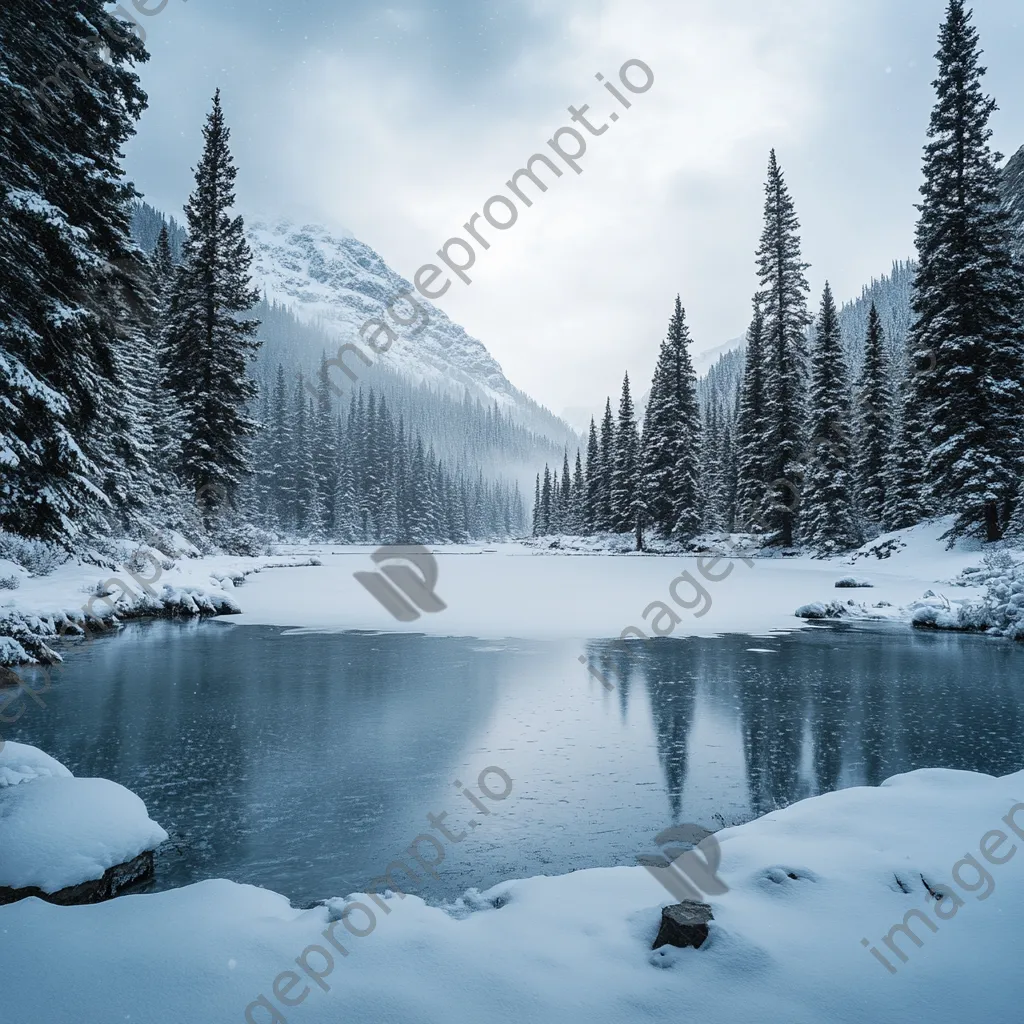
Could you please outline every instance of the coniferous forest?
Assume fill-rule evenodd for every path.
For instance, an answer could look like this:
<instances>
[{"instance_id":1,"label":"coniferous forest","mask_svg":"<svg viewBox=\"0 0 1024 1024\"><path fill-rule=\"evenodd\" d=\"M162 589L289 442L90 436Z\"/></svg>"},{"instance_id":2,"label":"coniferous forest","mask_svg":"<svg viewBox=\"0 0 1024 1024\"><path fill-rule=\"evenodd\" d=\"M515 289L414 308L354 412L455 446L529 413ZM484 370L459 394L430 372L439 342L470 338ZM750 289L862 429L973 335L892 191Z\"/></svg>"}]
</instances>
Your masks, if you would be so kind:
<instances>
[{"instance_id":1,"label":"coniferous forest","mask_svg":"<svg viewBox=\"0 0 1024 1024\"><path fill-rule=\"evenodd\" d=\"M437 455L429 438L458 432L481 451L524 460L539 440L497 409L435 393L398 393L399 408L372 385L340 400L323 367L315 384L298 373L261 362L261 310L274 322L275 351L283 358L302 325L262 299L251 283L252 257L241 217L234 214L236 168L219 90L202 132L202 148L182 226L144 205L121 167L122 151L147 103L132 66L147 59L141 40L96 0L89 0L74 18L54 5L32 5L33 32L14 32L23 4L6 5L0 119L0 529L79 551L95 537L174 531L243 551L280 536L351 542L458 541L516 536L526 531L526 510L514 478L495 479L463 450ZM42 77L38 69L71 66L84 52L91 56L89 78Z\"/></svg>"},{"instance_id":2,"label":"coniferous forest","mask_svg":"<svg viewBox=\"0 0 1024 1024\"><path fill-rule=\"evenodd\" d=\"M698 381L684 304L676 297L643 410L629 376L584 439L559 450L497 408L438 392L418 396L384 377L341 396L326 376L326 346L319 370L288 359L288 339L304 329L251 285L252 256L235 203L236 168L219 91L213 100L182 225L144 205L121 168L121 153L147 103L131 65L146 58L140 39L92 0L77 20L45 7L36 33L8 33L2 105L0 289L0 528L74 549L89 537L167 528L236 545L254 532L342 542L454 541L534 535L616 533L689 545L706 533L752 532L764 546L833 554L928 517L955 513L950 540L966 535L990 541L1024 533L1024 281L1019 203L1006 198L1022 179L1016 162L1002 172L989 142L995 102L985 92L978 34L962 2L952 0L941 32L936 97L925 150L915 263L899 263L856 302L840 309L827 284L819 301L809 294L796 202L774 150L769 160L762 235L754 257L759 279L744 350L729 353ZM106 47L88 86L56 79L40 89L34 69L97 46L97 30ZM544 449L553 457L535 479L531 518L513 473L493 475L499 457L524 467ZM281 359L271 364L260 350L267 330Z\"/></svg>"},{"instance_id":3,"label":"coniferous forest","mask_svg":"<svg viewBox=\"0 0 1024 1024\"><path fill-rule=\"evenodd\" d=\"M800 244L798 212L775 152L770 153L761 241L755 256L759 279L744 354L728 353L700 383L693 372L684 310L678 297L655 370L640 434L627 377L616 418L609 399L600 428L592 421L584 458L571 473L569 457L537 478L533 534L631 532L642 549L646 533L687 544L706 533L753 532L767 548L803 546L824 556L850 550L886 531L905 528L932 516L954 515L948 539L1024 537L1024 280L1016 160L1002 173L990 144L994 100L984 92L978 33L962 1L952 0L940 38L937 100L929 126L917 230L917 263L894 265L892 277L872 284L860 301L840 311L828 283L814 310Z\"/></svg>"}]
</instances>

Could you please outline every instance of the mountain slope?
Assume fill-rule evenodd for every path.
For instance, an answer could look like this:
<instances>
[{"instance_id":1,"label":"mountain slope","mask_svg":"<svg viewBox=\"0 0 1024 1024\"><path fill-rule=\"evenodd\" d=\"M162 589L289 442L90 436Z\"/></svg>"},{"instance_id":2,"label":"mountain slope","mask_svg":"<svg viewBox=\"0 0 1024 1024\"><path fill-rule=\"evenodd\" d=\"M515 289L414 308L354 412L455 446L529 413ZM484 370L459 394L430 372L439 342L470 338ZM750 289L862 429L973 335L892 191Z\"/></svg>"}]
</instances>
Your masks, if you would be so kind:
<instances>
[{"instance_id":1,"label":"mountain slope","mask_svg":"<svg viewBox=\"0 0 1024 1024\"><path fill-rule=\"evenodd\" d=\"M1014 229L1016 243L1015 250L1018 258L1024 259L1024 146L1022 146L1003 169L1002 178L1004 205L1010 216Z\"/></svg>"},{"instance_id":2,"label":"mountain slope","mask_svg":"<svg viewBox=\"0 0 1024 1024\"><path fill-rule=\"evenodd\" d=\"M439 309L417 295L416 300L426 311L427 325L419 321L406 328L394 328L399 335L389 351L378 356L360 339L360 330L367 321L384 317L386 308L397 296L413 292L411 284L391 269L371 247L351 236L334 234L316 225L297 226L285 221L254 220L248 225L248 238L254 252L253 281L272 300L285 304L303 320L316 323L341 343L355 343L373 359L418 381L432 382L445 389L468 387L481 397L508 406L520 405L526 397L507 380L500 366L483 345ZM359 374L363 366L357 356L345 360ZM414 315L404 302L397 312L407 320Z\"/></svg>"}]
</instances>

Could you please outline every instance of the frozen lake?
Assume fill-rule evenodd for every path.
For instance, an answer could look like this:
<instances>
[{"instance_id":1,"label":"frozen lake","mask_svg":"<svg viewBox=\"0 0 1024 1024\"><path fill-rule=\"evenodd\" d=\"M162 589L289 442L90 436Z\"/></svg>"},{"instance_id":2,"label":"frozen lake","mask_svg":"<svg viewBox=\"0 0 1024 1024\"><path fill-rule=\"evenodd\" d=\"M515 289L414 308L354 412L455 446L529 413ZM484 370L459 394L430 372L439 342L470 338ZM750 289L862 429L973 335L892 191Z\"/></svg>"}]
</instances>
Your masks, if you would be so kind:
<instances>
[{"instance_id":1,"label":"frozen lake","mask_svg":"<svg viewBox=\"0 0 1024 1024\"><path fill-rule=\"evenodd\" d=\"M434 903L508 878L634 863L638 854L654 852L653 837L672 823L735 824L817 792L868 783L920 767L958 768L1002 775L1024 768L1024 646L980 638L915 632L906 627L823 627L784 635L660 640L631 645L628 657L609 641L486 641L405 634L309 633L207 620L189 625L161 622L130 625L118 636L71 649L50 690L4 736L43 747L80 775L111 778L139 794L173 839L159 851L155 890L216 876L266 886L301 904L364 889L445 811L447 828L466 837L449 850L438 876L405 887ZM478 775L492 766L513 780L505 800L485 800L486 816L455 786L456 779L480 797ZM609 692L578 662L582 654L616 686ZM499 773L482 779L493 792L505 790Z\"/></svg>"}]
</instances>

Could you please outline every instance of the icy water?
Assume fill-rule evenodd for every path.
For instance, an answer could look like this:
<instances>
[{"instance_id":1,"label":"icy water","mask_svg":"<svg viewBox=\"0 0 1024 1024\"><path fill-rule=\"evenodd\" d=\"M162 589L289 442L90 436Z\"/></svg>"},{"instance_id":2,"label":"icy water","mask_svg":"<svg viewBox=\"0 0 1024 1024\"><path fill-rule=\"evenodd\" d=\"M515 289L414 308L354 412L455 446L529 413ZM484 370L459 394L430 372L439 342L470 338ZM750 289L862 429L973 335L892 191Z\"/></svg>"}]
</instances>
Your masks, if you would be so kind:
<instances>
[{"instance_id":1,"label":"icy water","mask_svg":"<svg viewBox=\"0 0 1024 1024\"><path fill-rule=\"evenodd\" d=\"M404 635L298 633L211 621L186 625L165 622L131 625L121 635L72 649L40 706L32 703L5 736L42 746L80 775L112 778L138 793L172 838L158 853L156 890L217 876L273 888L301 905L366 888L423 833L441 835L426 817L432 813L459 841L445 843L437 880L424 874L404 887L435 903L513 877L634 863L638 854L655 852L652 838L671 823L694 821L716 829L822 791L868 783L920 767L971 769L998 775L1024 768L1024 644L893 629L823 628L767 638L671 639L631 645L627 656L611 644L492 642ZM582 653L616 687L609 692L578 661ZM439 858L429 840L416 847L428 861Z\"/></svg>"}]
</instances>

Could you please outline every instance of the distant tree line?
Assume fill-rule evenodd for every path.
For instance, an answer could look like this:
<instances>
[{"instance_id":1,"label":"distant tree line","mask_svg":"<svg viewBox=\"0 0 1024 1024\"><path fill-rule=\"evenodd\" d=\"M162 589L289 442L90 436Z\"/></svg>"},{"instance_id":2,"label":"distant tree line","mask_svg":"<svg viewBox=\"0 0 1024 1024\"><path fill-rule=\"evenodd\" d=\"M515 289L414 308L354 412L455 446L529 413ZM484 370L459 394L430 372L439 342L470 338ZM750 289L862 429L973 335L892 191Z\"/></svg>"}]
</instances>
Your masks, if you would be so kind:
<instances>
[{"instance_id":1,"label":"distant tree line","mask_svg":"<svg viewBox=\"0 0 1024 1024\"><path fill-rule=\"evenodd\" d=\"M962 0L951 0L940 38L938 90L925 153L913 311L901 357L894 360L876 304L869 301L855 380L831 288L826 284L816 319L811 316L796 211L774 150L769 163L762 237L756 255L759 277L741 377L731 393L716 386L699 389L688 350L690 339L678 297L656 368L642 430L638 431L626 378L616 421L608 403L599 436L592 421L586 459L537 478L533 533L632 532L642 548L646 531L685 543L706 532L739 531L759 534L764 544L788 548L800 543L823 555L848 550L883 531L905 528L937 514L955 516L948 537L973 536L992 542L1008 535L1024 538L1024 272L1014 256L1017 244L1002 197L988 122L996 104L982 92L979 38ZM904 285L907 267L895 271Z\"/></svg>"},{"instance_id":2,"label":"distant tree line","mask_svg":"<svg viewBox=\"0 0 1024 1024\"><path fill-rule=\"evenodd\" d=\"M458 462L446 465L424 441L419 430L406 424L402 414L395 420L384 396L371 389L352 394L346 414L337 411L325 358L312 391L300 372L290 383L280 363L273 386L264 397L261 418L265 426L257 438L254 454L255 472L244 489L241 502L246 520L280 533L343 543L414 543L463 542L473 539L501 540L526 532L526 509L517 484L486 480L481 472L469 473Z\"/></svg>"}]
</instances>

